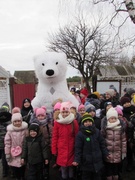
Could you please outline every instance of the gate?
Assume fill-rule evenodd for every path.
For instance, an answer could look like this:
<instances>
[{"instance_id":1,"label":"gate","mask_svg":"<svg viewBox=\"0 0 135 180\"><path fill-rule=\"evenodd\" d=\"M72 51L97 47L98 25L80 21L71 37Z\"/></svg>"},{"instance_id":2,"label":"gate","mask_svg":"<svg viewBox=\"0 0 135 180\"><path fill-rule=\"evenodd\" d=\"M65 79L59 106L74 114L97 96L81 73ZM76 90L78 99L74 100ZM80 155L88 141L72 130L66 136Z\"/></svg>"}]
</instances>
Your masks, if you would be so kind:
<instances>
[{"instance_id":1,"label":"gate","mask_svg":"<svg viewBox=\"0 0 135 180\"><path fill-rule=\"evenodd\" d=\"M28 98L31 100L34 98L35 94L35 84L14 84L13 87L13 95L14 107L20 107L20 108L22 107L22 103L23 99Z\"/></svg>"}]
</instances>

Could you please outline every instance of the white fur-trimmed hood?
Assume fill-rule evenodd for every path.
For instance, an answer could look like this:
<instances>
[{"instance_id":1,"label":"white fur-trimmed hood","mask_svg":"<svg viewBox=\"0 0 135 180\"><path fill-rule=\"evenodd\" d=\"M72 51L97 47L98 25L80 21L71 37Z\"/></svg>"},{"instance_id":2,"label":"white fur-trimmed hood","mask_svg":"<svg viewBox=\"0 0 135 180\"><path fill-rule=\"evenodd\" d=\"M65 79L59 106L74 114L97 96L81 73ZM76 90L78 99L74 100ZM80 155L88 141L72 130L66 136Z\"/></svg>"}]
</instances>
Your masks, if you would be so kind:
<instances>
[{"instance_id":1,"label":"white fur-trimmed hood","mask_svg":"<svg viewBox=\"0 0 135 180\"><path fill-rule=\"evenodd\" d=\"M26 122L22 121L22 123L21 127L16 127L12 124L8 125L7 127L7 131L17 131L24 130L28 128L28 124Z\"/></svg>"}]
</instances>

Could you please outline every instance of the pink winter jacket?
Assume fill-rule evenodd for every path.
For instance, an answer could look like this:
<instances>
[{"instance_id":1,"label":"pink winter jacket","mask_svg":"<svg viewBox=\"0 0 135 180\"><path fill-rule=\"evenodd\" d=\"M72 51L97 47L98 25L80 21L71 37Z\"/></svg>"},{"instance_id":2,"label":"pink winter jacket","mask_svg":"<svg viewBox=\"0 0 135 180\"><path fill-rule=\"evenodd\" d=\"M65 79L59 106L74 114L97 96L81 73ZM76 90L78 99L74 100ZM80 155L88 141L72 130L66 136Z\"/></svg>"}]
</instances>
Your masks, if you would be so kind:
<instances>
[{"instance_id":1,"label":"pink winter jacket","mask_svg":"<svg viewBox=\"0 0 135 180\"><path fill-rule=\"evenodd\" d=\"M108 160L105 161L112 163L117 163L121 162L122 155L123 153L126 154L126 145L127 143L126 136L125 132L121 133L123 132L119 129L119 130L106 129L106 133L105 137L107 148L109 152L111 158Z\"/></svg>"},{"instance_id":2,"label":"pink winter jacket","mask_svg":"<svg viewBox=\"0 0 135 180\"><path fill-rule=\"evenodd\" d=\"M23 140L26 136L28 133L28 125L27 123L23 121L22 124L22 126L18 128L18 127L13 126L13 124L8 125L7 128L7 132L5 136L5 153L6 155L10 155L10 161L8 163L9 166L20 167L21 167L21 153L19 156L13 157L11 154L11 150L12 146L13 148L17 146L23 147L22 146Z\"/></svg>"}]
</instances>

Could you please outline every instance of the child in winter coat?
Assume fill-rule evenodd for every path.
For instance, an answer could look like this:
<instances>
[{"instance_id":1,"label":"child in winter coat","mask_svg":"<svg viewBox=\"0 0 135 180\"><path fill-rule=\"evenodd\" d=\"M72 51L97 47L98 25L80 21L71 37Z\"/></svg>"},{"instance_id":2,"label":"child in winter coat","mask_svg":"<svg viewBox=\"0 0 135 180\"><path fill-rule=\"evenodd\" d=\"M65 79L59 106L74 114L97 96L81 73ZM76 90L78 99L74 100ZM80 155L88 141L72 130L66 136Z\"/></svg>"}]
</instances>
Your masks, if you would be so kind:
<instances>
[{"instance_id":1,"label":"child in winter coat","mask_svg":"<svg viewBox=\"0 0 135 180\"><path fill-rule=\"evenodd\" d=\"M4 148L4 138L6 134L6 129L7 127L11 122L10 123L11 119L11 113L9 111L9 105L6 103L5 103L1 106L0 111L0 156L2 160L2 176L5 177L8 175L8 170L9 168L6 160Z\"/></svg>"},{"instance_id":2,"label":"child in winter coat","mask_svg":"<svg viewBox=\"0 0 135 180\"><path fill-rule=\"evenodd\" d=\"M28 127L29 126L29 122L32 114L33 112L33 108L31 104L31 100L29 98L25 98L22 103L21 113L23 118L23 122L24 121L28 123Z\"/></svg>"},{"instance_id":3,"label":"child in winter coat","mask_svg":"<svg viewBox=\"0 0 135 180\"><path fill-rule=\"evenodd\" d=\"M53 110L53 126L54 124L54 120L58 119L58 118L60 111L61 104L62 103L58 102L54 105Z\"/></svg>"},{"instance_id":4,"label":"child in winter coat","mask_svg":"<svg viewBox=\"0 0 135 180\"><path fill-rule=\"evenodd\" d=\"M32 123L29 127L29 136L24 139L23 146L23 150L21 158L21 162L23 165L26 161L28 164L28 169L27 176L27 180L42 180L43 178L43 164L48 164L48 145L47 145L45 140L42 134L42 133L39 132L39 125L36 123Z\"/></svg>"},{"instance_id":5,"label":"child in winter coat","mask_svg":"<svg viewBox=\"0 0 135 180\"><path fill-rule=\"evenodd\" d=\"M75 144L75 156L74 161L72 164L75 166L81 165L82 171L82 180L100 180L101 178L101 170L103 167L103 158L107 158L108 154L108 151L105 145L105 141L100 132L95 126L94 123L94 119L87 113L85 113L82 118L82 124L80 129L76 137Z\"/></svg>"},{"instance_id":6,"label":"child in winter coat","mask_svg":"<svg viewBox=\"0 0 135 180\"><path fill-rule=\"evenodd\" d=\"M6 159L8 163L9 166L11 166L13 172L16 178L16 180L21 179L21 178L24 179L25 170L25 166L22 166L21 161L22 145L24 137L27 135L27 131L28 125L27 123L22 121L22 115L19 113L13 113L12 116L11 120L12 124L8 125L7 128L7 132L5 136L5 149Z\"/></svg>"},{"instance_id":7,"label":"child in winter coat","mask_svg":"<svg viewBox=\"0 0 135 180\"><path fill-rule=\"evenodd\" d=\"M76 119L78 123L79 127L81 123L81 116L78 112L76 107L71 103L70 104L70 112L74 114L74 119Z\"/></svg>"},{"instance_id":8,"label":"child in winter coat","mask_svg":"<svg viewBox=\"0 0 135 180\"><path fill-rule=\"evenodd\" d=\"M126 147L127 143L125 131L125 126L123 122L123 121L118 119L118 115L117 111L113 108L110 108L107 112L106 116L106 120L103 125L101 131L105 139L106 143L109 153L109 157L106 161L105 163L106 169L106 174L107 180L118 180L119 170L121 169L119 169L121 161L122 160L126 157Z\"/></svg>"},{"instance_id":9,"label":"child in winter coat","mask_svg":"<svg viewBox=\"0 0 135 180\"><path fill-rule=\"evenodd\" d=\"M34 115L36 116L33 116L32 123L37 123L39 125L40 131L44 137L45 140L48 145L49 148L51 146L52 130L53 127L50 121L49 123L47 117L46 113L46 109L45 106L40 107L42 108L35 108L34 111ZM50 151L51 153L51 148Z\"/></svg>"},{"instance_id":10,"label":"child in winter coat","mask_svg":"<svg viewBox=\"0 0 135 180\"><path fill-rule=\"evenodd\" d=\"M85 104L88 94L88 91L86 87L84 87L84 88L80 90L80 94L81 104Z\"/></svg>"},{"instance_id":11,"label":"child in winter coat","mask_svg":"<svg viewBox=\"0 0 135 180\"><path fill-rule=\"evenodd\" d=\"M81 116L81 117L85 114L86 110L85 112L85 106L82 104L80 104L78 108L78 112Z\"/></svg>"},{"instance_id":12,"label":"child in winter coat","mask_svg":"<svg viewBox=\"0 0 135 180\"><path fill-rule=\"evenodd\" d=\"M49 153L49 157L48 157L50 160L51 156L51 147L52 131L53 127L51 122L49 122L46 114L46 110L45 106L40 107L42 108L35 108L34 111L34 115L36 116L31 116L35 119L32 120L33 122L38 124L40 129L40 131L42 134L44 138L46 143L48 146ZM46 166L45 164L46 174L43 176L46 176L46 179L49 175L49 162Z\"/></svg>"},{"instance_id":13,"label":"child in winter coat","mask_svg":"<svg viewBox=\"0 0 135 180\"><path fill-rule=\"evenodd\" d=\"M62 102L61 105L59 117L60 118L54 121L54 125L52 137L52 154L57 157L56 163L60 166L61 166L61 170L62 178L63 179L73 178L73 170L72 163L74 159L74 149L75 137L78 131L78 123L76 119L75 121L74 114L70 112L70 103L68 102Z\"/></svg>"},{"instance_id":14,"label":"child in winter coat","mask_svg":"<svg viewBox=\"0 0 135 180\"><path fill-rule=\"evenodd\" d=\"M89 101L85 107L86 112L89 113L90 116L94 119L94 123L97 129L98 128L100 131L101 127L101 118L97 117L96 114L96 110L95 106L91 104L90 105Z\"/></svg>"}]
</instances>

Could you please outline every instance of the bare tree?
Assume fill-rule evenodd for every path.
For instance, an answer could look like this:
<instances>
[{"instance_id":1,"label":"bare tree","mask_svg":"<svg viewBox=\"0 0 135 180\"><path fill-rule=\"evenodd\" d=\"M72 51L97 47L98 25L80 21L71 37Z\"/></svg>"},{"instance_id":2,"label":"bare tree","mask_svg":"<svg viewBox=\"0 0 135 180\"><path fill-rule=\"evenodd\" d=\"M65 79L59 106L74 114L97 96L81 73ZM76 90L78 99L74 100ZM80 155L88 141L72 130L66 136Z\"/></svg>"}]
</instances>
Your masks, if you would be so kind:
<instances>
[{"instance_id":1,"label":"bare tree","mask_svg":"<svg viewBox=\"0 0 135 180\"><path fill-rule=\"evenodd\" d=\"M109 2L114 6L115 10L115 12L111 20L112 23L112 21L118 14L118 13L122 12L126 12L128 13L127 17L123 20L122 24L125 23L125 22L128 18L129 16L134 24L135 24L135 3L134 5L133 0L123 0L125 1L121 0L123 1L119 0L93 0L94 4L97 4L101 2Z\"/></svg>"},{"instance_id":2,"label":"bare tree","mask_svg":"<svg viewBox=\"0 0 135 180\"><path fill-rule=\"evenodd\" d=\"M58 51L56 52L61 51L65 53L66 54L68 59L68 63L73 67L79 71L83 78L87 88L90 92L90 88L89 81L95 73L98 67L104 63L109 59L110 59L110 56L114 56L113 55L111 47L109 50L110 44L110 36L108 37L106 33L103 33L103 29L101 26L101 22L98 22L96 26L92 27L88 27L83 19L78 18L77 20L77 24L68 26L68 25L63 28L60 28L58 32L53 34L49 34L49 47L48 45L49 50Z\"/></svg>"},{"instance_id":3,"label":"bare tree","mask_svg":"<svg viewBox=\"0 0 135 180\"><path fill-rule=\"evenodd\" d=\"M135 36L134 31L131 30L130 33L125 31L126 27L128 28L130 23L129 24L130 20L129 22L130 18L132 23L133 22L135 25L135 2L134 0L93 0L94 5L95 4L102 3L109 3L105 5L111 6L112 5L113 12L111 17L109 23L113 29L117 30L116 31L114 40L119 39L119 43L121 43L122 48L127 47L125 48L130 47L132 49L135 45ZM124 39L121 35L124 31L125 33ZM132 26L130 26L130 29L132 29ZM134 1L134 3L132 2ZM117 22L119 23L116 23Z\"/></svg>"}]
</instances>

